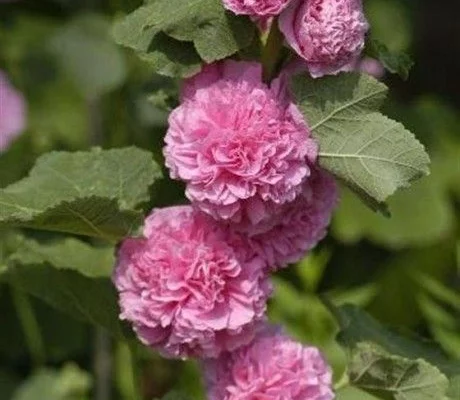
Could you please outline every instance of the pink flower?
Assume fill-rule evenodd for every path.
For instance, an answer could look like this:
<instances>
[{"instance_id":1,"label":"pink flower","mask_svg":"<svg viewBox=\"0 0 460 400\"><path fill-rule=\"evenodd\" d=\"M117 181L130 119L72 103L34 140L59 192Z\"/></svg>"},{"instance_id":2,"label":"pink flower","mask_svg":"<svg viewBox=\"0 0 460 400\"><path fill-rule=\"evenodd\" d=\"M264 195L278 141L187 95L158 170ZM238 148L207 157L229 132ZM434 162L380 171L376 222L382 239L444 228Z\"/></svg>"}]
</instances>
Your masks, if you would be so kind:
<instances>
[{"instance_id":1,"label":"pink flower","mask_svg":"<svg viewBox=\"0 0 460 400\"><path fill-rule=\"evenodd\" d=\"M6 75L0 71L0 152L6 150L14 139L20 135L24 131L26 122L26 106L23 96L10 83Z\"/></svg>"},{"instance_id":2,"label":"pink flower","mask_svg":"<svg viewBox=\"0 0 460 400\"><path fill-rule=\"evenodd\" d=\"M341 71L348 70L347 66L359 57L364 46L366 33L369 27L363 12L361 0L294 0L281 15L279 20L280 28L289 44L300 56L306 60L310 73L314 78L329 74L336 74Z\"/></svg>"},{"instance_id":3,"label":"pink flower","mask_svg":"<svg viewBox=\"0 0 460 400\"><path fill-rule=\"evenodd\" d=\"M299 261L326 236L332 213L338 202L338 193L335 181L329 174L319 169L314 169L310 178L304 183L303 190L296 200L282 207L277 215L274 215L271 221L271 226L265 226L263 232L253 231L249 236L249 245L257 251L264 258L271 269L277 269Z\"/></svg>"},{"instance_id":4,"label":"pink flower","mask_svg":"<svg viewBox=\"0 0 460 400\"><path fill-rule=\"evenodd\" d=\"M286 7L291 0L223 0L224 7L237 14L256 16L275 16L280 14L282 10Z\"/></svg>"},{"instance_id":5,"label":"pink flower","mask_svg":"<svg viewBox=\"0 0 460 400\"><path fill-rule=\"evenodd\" d=\"M205 380L209 400L331 400L335 398L332 388L332 375L331 370L318 349L314 347L304 346L284 334L278 329L267 327L251 344L239 349L232 353L226 353L216 360L208 360L204 363L205 371Z\"/></svg>"},{"instance_id":6,"label":"pink flower","mask_svg":"<svg viewBox=\"0 0 460 400\"><path fill-rule=\"evenodd\" d=\"M267 299L271 292L271 287L263 268L264 264L239 238L235 237L210 217L188 206L180 206L153 211L146 221L144 231L144 238L125 240L120 248L114 282L119 293L120 318L131 322L140 340L145 344L155 348L168 357L216 357L223 351L231 351L250 342L254 337L256 328L264 318Z\"/></svg>"},{"instance_id":7,"label":"pink flower","mask_svg":"<svg viewBox=\"0 0 460 400\"><path fill-rule=\"evenodd\" d=\"M164 152L167 166L170 170L171 177L181 179L187 183L186 195L196 206L218 219L226 220L244 229L270 219L274 209L285 203L292 202L302 190L303 184L310 174L310 165L316 161L317 147L301 114L289 98L281 79L275 80L270 87L262 82L262 69L258 63L226 61L222 63L206 66L202 72L186 82L182 94L182 104L171 113Z\"/></svg>"},{"instance_id":8,"label":"pink flower","mask_svg":"<svg viewBox=\"0 0 460 400\"><path fill-rule=\"evenodd\" d=\"M385 69L382 63L378 60L373 58L367 57L366 57L359 61L358 66L358 70L372 76L377 79L381 79L384 77L385 73Z\"/></svg>"}]
</instances>

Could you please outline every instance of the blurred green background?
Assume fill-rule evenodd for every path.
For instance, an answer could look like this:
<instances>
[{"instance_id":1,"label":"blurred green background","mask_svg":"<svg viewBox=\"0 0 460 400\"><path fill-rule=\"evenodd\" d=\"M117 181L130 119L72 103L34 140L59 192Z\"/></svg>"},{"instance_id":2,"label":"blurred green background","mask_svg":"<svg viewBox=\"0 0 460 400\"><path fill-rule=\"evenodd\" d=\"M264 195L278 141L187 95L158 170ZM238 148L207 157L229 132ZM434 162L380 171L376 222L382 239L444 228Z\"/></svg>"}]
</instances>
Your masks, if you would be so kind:
<instances>
[{"instance_id":1,"label":"blurred green background","mask_svg":"<svg viewBox=\"0 0 460 400\"><path fill-rule=\"evenodd\" d=\"M328 238L305 260L275 276L276 295L270 306L271 320L281 322L290 333L303 341L319 345L332 363L338 381L343 373L345 356L334 340L337 328L332 317L320 301L319 295L326 295L336 304L353 303L363 307L381 322L440 344L447 355L460 360L460 226L460 42L460 3L454 0L364 0L373 35L393 51L404 51L411 55L416 63L407 82L387 73L384 79L392 91L385 112L406 125L427 148L432 158L432 173L409 189L401 191L390 200L391 220L370 212L349 191L343 190L341 204L335 216ZM178 91L178 82L157 76L130 52L116 46L110 38L110 26L114 18L141 5L139 0L32 0L0 4L0 69L7 72L15 86L25 94L28 104L28 130L0 159L0 187L5 186L24 176L40 154L55 149L77 150L96 145L106 148L134 145L150 150L161 161L162 138L166 128L168 99ZM133 361L124 344L114 342L102 332L72 319L5 285L0 285L0 400L40 400L129 399L132 392L131 368ZM191 363L166 361L139 346L138 351L142 390L146 399L160 397L172 388L179 388L197 399L203 398L197 365ZM153 205L164 205L183 201L183 189L178 183L165 179L155 190Z\"/></svg>"}]
</instances>

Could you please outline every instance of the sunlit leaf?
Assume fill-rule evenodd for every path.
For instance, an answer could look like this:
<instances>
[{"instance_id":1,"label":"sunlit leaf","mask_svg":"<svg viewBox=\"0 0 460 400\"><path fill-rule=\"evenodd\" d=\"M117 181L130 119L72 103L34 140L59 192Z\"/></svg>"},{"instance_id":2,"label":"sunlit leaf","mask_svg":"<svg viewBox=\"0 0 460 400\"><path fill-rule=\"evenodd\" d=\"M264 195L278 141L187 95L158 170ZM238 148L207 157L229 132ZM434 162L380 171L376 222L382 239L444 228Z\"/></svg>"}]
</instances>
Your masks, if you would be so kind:
<instances>
[{"instance_id":1,"label":"sunlit leaf","mask_svg":"<svg viewBox=\"0 0 460 400\"><path fill-rule=\"evenodd\" d=\"M438 369L422 359L413 360L389 354L368 343L360 343L355 349L349 369L350 380L353 385L383 398L394 398L394 400L428 400L432 399L447 400L448 380Z\"/></svg>"},{"instance_id":2,"label":"sunlit leaf","mask_svg":"<svg viewBox=\"0 0 460 400\"><path fill-rule=\"evenodd\" d=\"M188 75L195 70L200 57L208 63L225 58L250 45L255 33L255 27L247 17L239 17L225 10L220 0L190 0L185 2L181 0L155 0L139 8L116 24L114 30L114 37L119 44L132 48L140 52L143 58L148 60L162 72L168 75ZM162 33L179 42L169 41L171 47L165 46L165 38L161 35L161 42L156 42L157 36ZM175 62L179 66L174 70ZM197 61L195 50L199 56ZM178 51L181 46L182 54ZM173 63L165 61L170 59Z\"/></svg>"},{"instance_id":3,"label":"sunlit leaf","mask_svg":"<svg viewBox=\"0 0 460 400\"><path fill-rule=\"evenodd\" d=\"M25 227L85 235L111 240L117 240L133 232L142 221L142 213L139 207L149 200L149 187L162 175L158 165L154 162L150 153L134 148L107 150L96 149L86 152L69 153L65 152L54 152L43 156L39 159L27 178L0 191L0 224L17 227Z\"/></svg>"},{"instance_id":4,"label":"sunlit leaf","mask_svg":"<svg viewBox=\"0 0 460 400\"><path fill-rule=\"evenodd\" d=\"M294 78L291 87L301 111L309 125L313 135L320 144L320 164L335 175L361 196L366 203L376 209L386 210L382 203L398 189L409 186L411 182L429 173L428 164L430 160L423 147L412 134L401 125L378 112L387 92L387 87L370 76L350 73L318 79L312 79L302 75Z\"/></svg>"}]
</instances>

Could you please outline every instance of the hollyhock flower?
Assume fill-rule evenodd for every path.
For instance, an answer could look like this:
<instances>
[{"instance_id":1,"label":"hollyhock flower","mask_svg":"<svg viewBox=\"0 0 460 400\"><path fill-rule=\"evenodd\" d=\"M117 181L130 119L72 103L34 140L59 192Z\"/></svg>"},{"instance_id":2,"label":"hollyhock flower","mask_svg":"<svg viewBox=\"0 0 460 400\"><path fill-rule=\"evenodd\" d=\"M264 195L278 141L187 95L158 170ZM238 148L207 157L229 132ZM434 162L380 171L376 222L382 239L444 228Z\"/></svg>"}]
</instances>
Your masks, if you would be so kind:
<instances>
[{"instance_id":1,"label":"hollyhock flower","mask_svg":"<svg viewBox=\"0 0 460 400\"><path fill-rule=\"evenodd\" d=\"M282 10L286 7L291 0L223 0L224 7L236 14L243 15L260 16L264 17L271 16L275 16L280 14Z\"/></svg>"},{"instance_id":2,"label":"hollyhock flower","mask_svg":"<svg viewBox=\"0 0 460 400\"><path fill-rule=\"evenodd\" d=\"M372 76L377 79L381 79L384 77L385 73L385 69L382 63L376 59L370 57L366 57L361 60L360 61L358 65L358 70Z\"/></svg>"},{"instance_id":3,"label":"hollyhock flower","mask_svg":"<svg viewBox=\"0 0 460 400\"><path fill-rule=\"evenodd\" d=\"M278 214L273 216L270 222L270 227L264 226L262 233L255 230L249 234L249 245L257 251L264 258L271 269L276 269L284 267L288 264L300 261L308 251L314 248L318 242L326 236L332 213L338 201L338 190L334 179L327 173L318 169L314 169L310 178L304 183L302 192L297 199L281 208Z\"/></svg>"},{"instance_id":4,"label":"hollyhock flower","mask_svg":"<svg viewBox=\"0 0 460 400\"><path fill-rule=\"evenodd\" d=\"M26 118L25 116L26 110L25 100L21 93L16 90L10 83L6 75L0 71L0 152L6 150L14 139L16 138L24 131Z\"/></svg>"},{"instance_id":5,"label":"hollyhock flower","mask_svg":"<svg viewBox=\"0 0 460 400\"><path fill-rule=\"evenodd\" d=\"M297 108L290 100L281 79L275 80L270 87L262 82L262 68L258 63L226 61L221 63L208 66L199 74L186 82L182 92L182 104L171 113L164 152L167 166L170 170L171 177L181 179L187 183L186 195L196 206L220 220L226 220L245 229L271 218L274 209L285 203L292 202L302 190L303 183L310 174L310 166L316 161L317 147L302 116Z\"/></svg>"},{"instance_id":6,"label":"hollyhock flower","mask_svg":"<svg viewBox=\"0 0 460 400\"><path fill-rule=\"evenodd\" d=\"M271 287L263 268L263 262L240 240L211 218L189 206L178 206L153 211L146 221L143 238L124 240L119 252L117 265L113 280L119 293L120 318L131 322L135 331L142 342L157 349L163 354L170 357L216 357L223 351L231 351L249 342L254 338L255 330L263 319L266 308L266 301L271 292Z\"/></svg>"},{"instance_id":7,"label":"hollyhock flower","mask_svg":"<svg viewBox=\"0 0 460 400\"><path fill-rule=\"evenodd\" d=\"M284 34L288 43L300 56L306 60L310 73L314 78L329 74L334 74L347 69L348 65L359 58L365 42L365 35L369 27L363 12L361 0L294 0L282 14L279 19L280 29Z\"/></svg>"},{"instance_id":8,"label":"hollyhock flower","mask_svg":"<svg viewBox=\"0 0 460 400\"><path fill-rule=\"evenodd\" d=\"M208 360L204 364L205 381L209 400L331 400L335 398L332 388L332 374L330 368L317 348L302 345L283 333L278 329L271 327L266 327L250 345L243 347L232 353L226 353L216 360Z\"/></svg>"}]
</instances>

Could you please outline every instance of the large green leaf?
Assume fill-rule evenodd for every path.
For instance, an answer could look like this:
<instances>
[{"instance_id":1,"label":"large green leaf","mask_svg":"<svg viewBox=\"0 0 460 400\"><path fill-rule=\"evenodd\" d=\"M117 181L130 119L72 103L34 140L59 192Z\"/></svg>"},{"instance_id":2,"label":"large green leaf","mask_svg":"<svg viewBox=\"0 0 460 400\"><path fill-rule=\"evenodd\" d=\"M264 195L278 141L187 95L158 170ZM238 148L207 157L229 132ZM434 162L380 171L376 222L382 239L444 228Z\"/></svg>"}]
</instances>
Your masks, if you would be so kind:
<instances>
[{"instance_id":1,"label":"large green leaf","mask_svg":"<svg viewBox=\"0 0 460 400\"><path fill-rule=\"evenodd\" d=\"M53 307L75 318L104 328L117 337L124 337L126 332L118 317L117 294L109 278L114 263L113 254L113 248L97 248L74 239L62 239L47 243L41 243L28 239L23 239L16 250L8 257L6 270L1 274L1 278L36 297Z\"/></svg>"},{"instance_id":2,"label":"large green leaf","mask_svg":"<svg viewBox=\"0 0 460 400\"><path fill-rule=\"evenodd\" d=\"M198 54L205 62L209 63L228 57L243 48L249 46L255 33L255 27L247 17L239 17L225 10L220 0L154 0L139 8L115 25L114 32L115 39L118 43L135 49L142 53L144 58L152 57L153 65L160 64L164 65L166 58L178 62L179 66L177 72L181 75L189 75L192 70L196 69L197 59L192 48L182 44L182 49L185 53L185 58L178 58L177 52L179 44L172 42L173 47L169 49L164 43L164 37L158 45L153 42L156 36L161 32L178 41L193 43L195 49ZM165 53L162 57L159 53Z\"/></svg>"},{"instance_id":3,"label":"large green leaf","mask_svg":"<svg viewBox=\"0 0 460 400\"><path fill-rule=\"evenodd\" d=\"M139 53L140 58L148 63L156 73L171 77L189 77L200 71L201 67L201 60L199 56L191 43L182 42L172 38L161 32L152 39L145 51Z\"/></svg>"},{"instance_id":4,"label":"large green leaf","mask_svg":"<svg viewBox=\"0 0 460 400\"><path fill-rule=\"evenodd\" d=\"M428 165L429 159L422 146L409 131L400 124L379 113L378 110L385 98L387 90L385 85L365 74L347 73L315 80L304 76L294 77L291 87L301 111L309 124L313 135L320 144L320 164L342 180L363 198L372 208L381 208L383 202L399 188L408 186L413 181L429 173Z\"/></svg>"},{"instance_id":5,"label":"large green leaf","mask_svg":"<svg viewBox=\"0 0 460 400\"><path fill-rule=\"evenodd\" d=\"M41 263L46 263L51 265L58 270L73 270L88 278L107 278L111 276L112 270L115 263L115 250L114 246L92 246L80 240L73 238L66 238L43 242L19 237L17 240L16 249L8 258L7 263L12 264L27 265Z\"/></svg>"},{"instance_id":6,"label":"large green leaf","mask_svg":"<svg viewBox=\"0 0 460 400\"><path fill-rule=\"evenodd\" d=\"M113 36L118 44L131 48L137 52L141 59L150 64L157 73L168 76L188 77L200 71L201 59L191 42L182 42L172 38L161 32L157 33L151 30L140 29L141 24L147 19L149 11L147 7L141 7L125 18L116 23L113 30Z\"/></svg>"},{"instance_id":7,"label":"large green leaf","mask_svg":"<svg viewBox=\"0 0 460 400\"><path fill-rule=\"evenodd\" d=\"M393 356L381 350L377 346L366 343L360 343L356 348L349 369L349 375L351 384L376 395L381 398L391 398L395 400L428 400L432 399L447 400L448 380L439 370L422 359L412 360L398 356Z\"/></svg>"},{"instance_id":8,"label":"large green leaf","mask_svg":"<svg viewBox=\"0 0 460 400\"><path fill-rule=\"evenodd\" d=\"M0 225L50 230L98 237L115 241L133 232L141 222L143 216L138 207L149 200L149 187L161 176L160 167L154 162L150 153L134 148L118 149L104 151L97 148L87 152L68 153L64 152L55 152L45 155L39 159L28 177L0 191Z\"/></svg>"},{"instance_id":9,"label":"large green leaf","mask_svg":"<svg viewBox=\"0 0 460 400\"><path fill-rule=\"evenodd\" d=\"M347 305L337 308L329 304L327 304L336 316L341 328L338 338L339 342L345 347L349 349L354 349L360 342L369 342L379 346L391 355L395 355L412 360L423 359L435 366L450 379L450 390L454 390L453 386L458 382L454 379L460 375L460 361L449 360L442 351L428 343L403 336L387 329L369 315L355 306Z\"/></svg>"}]
</instances>

